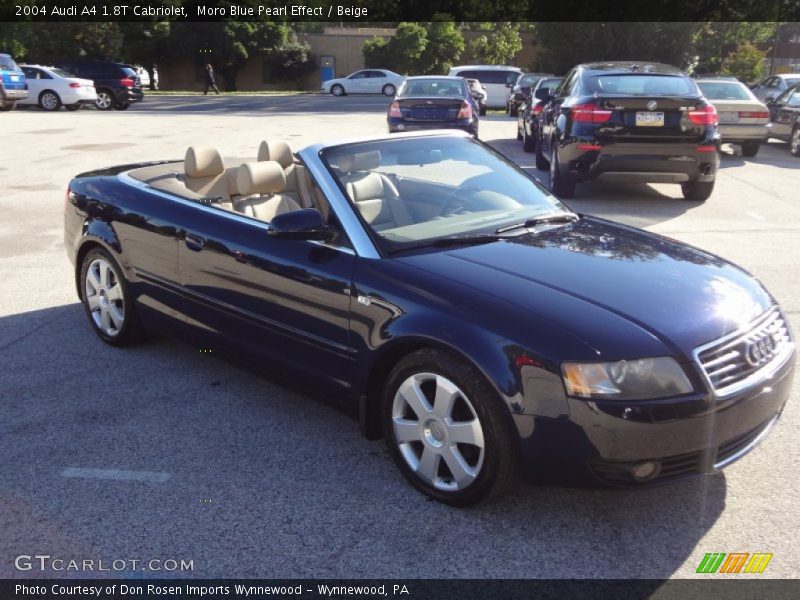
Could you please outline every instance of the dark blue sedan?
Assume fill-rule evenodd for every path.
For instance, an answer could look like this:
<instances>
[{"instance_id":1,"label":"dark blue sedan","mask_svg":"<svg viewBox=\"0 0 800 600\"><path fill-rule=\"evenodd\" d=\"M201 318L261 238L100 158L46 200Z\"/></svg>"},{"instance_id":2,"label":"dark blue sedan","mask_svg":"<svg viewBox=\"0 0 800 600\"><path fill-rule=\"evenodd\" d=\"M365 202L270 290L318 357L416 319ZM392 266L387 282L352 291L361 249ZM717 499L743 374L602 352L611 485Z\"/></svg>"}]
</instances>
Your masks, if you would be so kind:
<instances>
[{"instance_id":1,"label":"dark blue sedan","mask_svg":"<svg viewBox=\"0 0 800 600\"><path fill-rule=\"evenodd\" d=\"M760 282L735 265L706 252L658 235L574 212L504 156L461 132L405 134L309 146L295 155L284 141L264 141L254 159L225 160L215 147L190 147L184 160L130 164L79 175L68 184L64 239L88 322L100 339L114 346L130 344L150 331L173 335L308 390L356 417L368 439L384 438L400 471L417 489L442 502L462 506L500 495L519 473L538 481L592 481L601 485L640 487L713 472L742 457L766 437L781 415L792 384L795 344L782 310Z\"/></svg>"},{"instance_id":2,"label":"dark blue sedan","mask_svg":"<svg viewBox=\"0 0 800 600\"><path fill-rule=\"evenodd\" d=\"M478 137L479 117L480 110L466 80L461 77L427 76L419 76L406 79L389 107L387 118L389 133L436 129L459 129Z\"/></svg>"}]
</instances>

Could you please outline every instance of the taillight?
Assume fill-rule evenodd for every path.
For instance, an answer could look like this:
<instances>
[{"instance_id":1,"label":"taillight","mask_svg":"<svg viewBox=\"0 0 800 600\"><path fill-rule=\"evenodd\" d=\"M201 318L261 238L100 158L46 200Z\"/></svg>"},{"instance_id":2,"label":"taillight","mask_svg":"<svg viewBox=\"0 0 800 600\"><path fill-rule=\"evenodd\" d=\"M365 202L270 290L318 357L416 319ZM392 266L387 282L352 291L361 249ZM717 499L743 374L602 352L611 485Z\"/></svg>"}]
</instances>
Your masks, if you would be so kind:
<instances>
[{"instance_id":1,"label":"taillight","mask_svg":"<svg viewBox=\"0 0 800 600\"><path fill-rule=\"evenodd\" d=\"M399 103L395 101L391 103L389 111L389 116L392 117L397 117L402 118L402 114L400 110Z\"/></svg>"},{"instance_id":2,"label":"taillight","mask_svg":"<svg viewBox=\"0 0 800 600\"><path fill-rule=\"evenodd\" d=\"M715 152L717 151L717 147L713 145L706 145L702 146L698 146L697 148L697 152Z\"/></svg>"},{"instance_id":3,"label":"taillight","mask_svg":"<svg viewBox=\"0 0 800 600\"><path fill-rule=\"evenodd\" d=\"M68 84L70 88L79 88L83 86L79 83L75 82L72 82Z\"/></svg>"},{"instance_id":4,"label":"taillight","mask_svg":"<svg viewBox=\"0 0 800 600\"><path fill-rule=\"evenodd\" d=\"M473 115L472 111L472 107L467 101L462 101L461 108L457 116L458 119L471 119Z\"/></svg>"},{"instance_id":5,"label":"taillight","mask_svg":"<svg viewBox=\"0 0 800 600\"><path fill-rule=\"evenodd\" d=\"M602 123L608 121L612 115L613 110L601 109L594 103L587 103L573 106L571 109L572 120L576 122L597 123Z\"/></svg>"},{"instance_id":6,"label":"taillight","mask_svg":"<svg viewBox=\"0 0 800 600\"><path fill-rule=\"evenodd\" d=\"M769 118L769 112L751 111L740 111L738 114L740 118Z\"/></svg>"},{"instance_id":7,"label":"taillight","mask_svg":"<svg viewBox=\"0 0 800 600\"><path fill-rule=\"evenodd\" d=\"M688 111L689 120L694 124L703 125L716 125L718 122L718 117L717 112L713 105L709 104L702 108Z\"/></svg>"},{"instance_id":8,"label":"taillight","mask_svg":"<svg viewBox=\"0 0 800 600\"><path fill-rule=\"evenodd\" d=\"M135 83L133 79L131 78L124 78L119 81L120 85L124 87L134 87Z\"/></svg>"},{"instance_id":9,"label":"taillight","mask_svg":"<svg viewBox=\"0 0 800 600\"><path fill-rule=\"evenodd\" d=\"M533 114L536 115L538 115L542 113L543 109L543 105L541 103L534 106L533 110Z\"/></svg>"}]
</instances>

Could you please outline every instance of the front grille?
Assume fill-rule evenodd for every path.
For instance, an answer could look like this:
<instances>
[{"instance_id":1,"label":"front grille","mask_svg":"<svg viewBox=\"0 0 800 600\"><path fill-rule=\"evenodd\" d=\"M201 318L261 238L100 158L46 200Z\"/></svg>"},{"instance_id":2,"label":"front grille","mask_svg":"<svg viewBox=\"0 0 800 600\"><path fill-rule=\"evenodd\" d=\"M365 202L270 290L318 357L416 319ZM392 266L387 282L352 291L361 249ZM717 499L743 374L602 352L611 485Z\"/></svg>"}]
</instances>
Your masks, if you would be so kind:
<instances>
[{"instance_id":1,"label":"front grille","mask_svg":"<svg viewBox=\"0 0 800 600\"><path fill-rule=\"evenodd\" d=\"M788 358L794 347L787 325L777 307L773 307L743 330L738 331L697 349L695 354L707 379L717 396L726 396L745 388L768 376Z\"/></svg>"}]
</instances>

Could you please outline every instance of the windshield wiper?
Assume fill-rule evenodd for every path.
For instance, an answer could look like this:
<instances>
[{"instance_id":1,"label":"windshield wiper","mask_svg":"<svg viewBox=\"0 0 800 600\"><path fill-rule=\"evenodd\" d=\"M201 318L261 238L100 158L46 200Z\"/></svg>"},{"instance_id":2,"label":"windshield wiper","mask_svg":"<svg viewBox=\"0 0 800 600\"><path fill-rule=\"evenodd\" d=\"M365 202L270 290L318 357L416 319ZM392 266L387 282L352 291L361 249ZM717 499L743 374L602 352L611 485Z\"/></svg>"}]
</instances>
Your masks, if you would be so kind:
<instances>
[{"instance_id":1,"label":"windshield wiper","mask_svg":"<svg viewBox=\"0 0 800 600\"><path fill-rule=\"evenodd\" d=\"M525 221L501 227L496 230L494 234L500 234L517 229L534 227L533 226L545 223L564 223L576 221L580 218L578 215L571 213L551 213L529 219Z\"/></svg>"},{"instance_id":2,"label":"windshield wiper","mask_svg":"<svg viewBox=\"0 0 800 600\"><path fill-rule=\"evenodd\" d=\"M404 246L390 250L389 253L393 254L409 250L428 247L447 247L461 245L476 245L506 239L505 237L494 234L478 234L474 235L463 235L443 237L425 242Z\"/></svg>"}]
</instances>

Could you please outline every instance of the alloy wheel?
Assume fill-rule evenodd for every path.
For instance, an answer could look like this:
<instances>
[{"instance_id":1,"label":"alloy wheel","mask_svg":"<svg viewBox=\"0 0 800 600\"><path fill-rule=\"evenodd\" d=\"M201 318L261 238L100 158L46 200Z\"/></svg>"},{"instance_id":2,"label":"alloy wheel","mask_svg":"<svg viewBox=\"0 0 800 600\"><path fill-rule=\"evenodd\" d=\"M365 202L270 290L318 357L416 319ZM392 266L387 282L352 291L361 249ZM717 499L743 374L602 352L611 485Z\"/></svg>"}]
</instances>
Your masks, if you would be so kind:
<instances>
[{"instance_id":1,"label":"alloy wheel","mask_svg":"<svg viewBox=\"0 0 800 600\"><path fill-rule=\"evenodd\" d=\"M57 110L59 102L58 98L53 92L47 92L41 95L40 101L42 108L48 111Z\"/></svg>"},{"instance_id":2,"label":"alloy wheel","mask_svg":"<svg viewBox=\"0 0 800 600\"><path fill-rule=\"evenodd\" d=\"M113 104L113 100L111 96L108 92L103 91L99 91L97 94L96 104L97 108L103 110L107 110L111 108Z\"/></svg>"},{"instance_id":3,"label":"alloy wheel","mask_svg":"<svg viewBox=\"0 0 800 600\"><path fill-rule=\"evenodd\" d=\"M338 85L334 85L331 90L333 96L342 96L344 92L344 90L342 86Z\"/></svg>"},{"instance_id":4,"label":"alloy wheel","mask_svg":"<svg viewBox=\"0 0 800 600\"><path fill-rule=\"evenodd\" d=\"M98 329L110 337L118 336L124 324L125 311L122 287L118 276L109 262L102 258L97 258L90 263L86 274L85 285L85 297L93 320Z\"/></svg>"},{"instance_id":5,"label":"alloy wheel","mask_svg":"<svg viewBox=\"0 0 800 600\"><path fill-rule=\"evenodd\" d=\"M790 144L790 148L793 155L800 156L800 127L797 127L793 130Z\"/></svg>"},{"instance_id":6,"label":"alloy wheel","mask_svg":"<svg viewBox=\"0 0 800 600\"><path fill-rule=\"evenodd\" d=\"M432 373L425 372L412 375L400 385L393 400L391 417L394 438L401 455L412 471L426 483L441 491L449 492L460 491L466 488L476 480L482 468L485 454L484 432L474 407L462 390L448 378Z\"/></svg>"}]
</instances>

